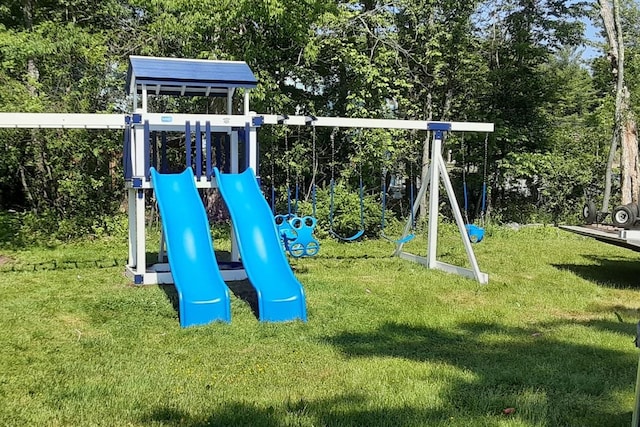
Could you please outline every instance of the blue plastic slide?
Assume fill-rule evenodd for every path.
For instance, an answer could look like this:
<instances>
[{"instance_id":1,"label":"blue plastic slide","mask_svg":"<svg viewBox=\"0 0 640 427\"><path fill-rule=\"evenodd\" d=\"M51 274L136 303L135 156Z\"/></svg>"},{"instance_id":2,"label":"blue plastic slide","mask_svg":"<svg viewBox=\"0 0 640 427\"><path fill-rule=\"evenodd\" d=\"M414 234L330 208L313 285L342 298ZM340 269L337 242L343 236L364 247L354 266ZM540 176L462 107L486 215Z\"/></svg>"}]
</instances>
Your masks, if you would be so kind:
<instances>
[{"instance_id":1,"label":"blue plastic slide","mask_svg":"<svg viewBox=\"0 0 640 427\"><path fill-rule=\"evenodd\" d=\"M284 254L272 212L259 187L254 172L250 168L240 174L221 174L216 167L214 170L218 187L230 213L242 261L249 280L257 292L259 317L260 321L268 321L273 322L299 319L303 321L307 320L305 297L303 287L294 275Z\"/></svg>"},{"instance_id":2,"label":"blue plastic slide","mask_svg":"<svg viewBox=\"0 0 640 427\"><path fill-rule=\"evenodd\" d=\"M156 197L158 202L171 270L179 300L179 309L180 325L184 327L207 324L216 321L231 322L229 290L223 280L216 261L209 225L205 210L195 186L191 167L179 174L161 174L151 167L151 175Z\"/></svg>"}]
</instances>

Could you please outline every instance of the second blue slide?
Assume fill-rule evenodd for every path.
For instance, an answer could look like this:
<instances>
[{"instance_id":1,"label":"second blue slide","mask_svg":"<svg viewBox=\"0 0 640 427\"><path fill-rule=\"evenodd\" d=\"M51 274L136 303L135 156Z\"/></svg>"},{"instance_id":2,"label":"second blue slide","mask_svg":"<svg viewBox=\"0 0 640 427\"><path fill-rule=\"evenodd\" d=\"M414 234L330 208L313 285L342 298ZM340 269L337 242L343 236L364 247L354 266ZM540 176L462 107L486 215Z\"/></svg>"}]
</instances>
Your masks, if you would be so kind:
<instances>
[{"instance_id":1,"label":"second blue slide","mask_svg":"<svg viewBox=\"0 0 640 427\"><path fill-rule=\"evenodd\" d=\"M242 261L249 280L257 292L259 320L272 322L296 320L307 321L305 294L302 286L293 273L284 254L272 212L260 190L253 170L249 168L241 174L223 174L215 167L215 174L219 191L225 201L231 217Z\"/></svg>"}]
</instances>

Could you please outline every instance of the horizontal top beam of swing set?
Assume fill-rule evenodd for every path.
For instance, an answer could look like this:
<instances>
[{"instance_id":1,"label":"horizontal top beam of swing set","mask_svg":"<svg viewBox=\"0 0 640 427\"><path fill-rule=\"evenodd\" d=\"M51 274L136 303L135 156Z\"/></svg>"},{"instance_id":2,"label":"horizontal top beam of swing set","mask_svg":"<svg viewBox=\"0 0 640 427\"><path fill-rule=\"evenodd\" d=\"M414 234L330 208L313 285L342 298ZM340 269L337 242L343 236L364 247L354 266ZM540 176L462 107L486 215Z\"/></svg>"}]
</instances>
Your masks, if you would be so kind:
<instances>
[{"instance_id":1,"label":"horizontal top beam of swing set","mask_svg":"<svg viewBox=\"0 0 640 427\"><path fill-rule=\"evenodd\" d=\"M125 114L103 114L89 113L85 114L75 113L0 113L0 128L25 128L36 129L40 128L57 129L124 129L125 125Z\"/></svg>"},{"instance_id":2,"label":"horizontal top beam of swing set","mask_svg":"<svg viewBox=\"0 0 640 427\"><path fill-rule=\"evenodd\" d=\"M264 124L309 125L327 127L350 128L367 128L390 129L419 130L445 130L441 128L450 126L450 131L487 132L494 132L494 123L468 122L450 122L415 120L385 119L351 118L337 117L290 116L274 115L259 115L263 118Z\"/></svg>"},{"instance_id":3,"label":"horizontal top beam of swing set","mask_svg":"<svg viewBox=\"0 0 640 427\"><path fill-rule=\"evenodd\" d=\"M261 124L308 125L325 127L358 128L401 129L408 130L441 130L479 132L494 132L494 125L490 123L458 122L448 122L413 120L379 119L332 117L292 116L257 114L253 113L248 116L234 115L187 114L157 113L142 113L144 118L149 119L159 128L179 128L185 121L189 120L193 123L199 121L203 124L209 120L213 126L242 126L248 122L257 126ZM124 129L126 114L66 113L0 113L0 128L63 129Z\"/></svg>"}]
</instances>

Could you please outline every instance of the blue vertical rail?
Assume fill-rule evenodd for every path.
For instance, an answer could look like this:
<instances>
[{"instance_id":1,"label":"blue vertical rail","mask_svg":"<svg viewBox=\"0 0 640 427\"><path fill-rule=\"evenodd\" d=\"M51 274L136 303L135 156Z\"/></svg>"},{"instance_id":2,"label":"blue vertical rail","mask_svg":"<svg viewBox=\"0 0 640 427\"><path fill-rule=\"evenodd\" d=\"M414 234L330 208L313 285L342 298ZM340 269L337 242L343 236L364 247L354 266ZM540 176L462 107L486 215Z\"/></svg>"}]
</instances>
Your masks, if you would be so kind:
<instances>
[{"instance_id":1,"label":"blue vertical rail","mask_svg":"<svg viewBox=\"0 0 640 427\"><path fill-rule=\"evenodd\" d=\"M145 119L144 126L144 174L146 181L150 181L150 128L149 121Z\"/></svg>"},{"instance_id":2,"label":"blue vertical rail","mask_svg":"<svg viewBox=\"0 0 640 427\"><path fill-rule=\"evenodd\" d=\"M216 167L220 169L221 170L223 170L222 159L222 140L223 136L219 134L218 133L215 137L215 145Z\"/></svg>"},{"instance_id":3,"label":"blue vertical rail","mask_svg":"<svg viewBox=\"0 0 640 427\"><path fill-rule=\"evenodd\" d=\"M205 132L206 154L206 177L207 181L211 181L212 173L213 175L212 162L212 154L211 125L210 121L206 121L205 126Z\"/></svg>"},{"instance_id":4,"label":"blue vertical rail","mask_svg":"<svg viewBox=\"0 0 640 427\"><path fill-rule=\"evenodd\" d=\"M230 173L231 164L230 153L230 145L231 143L229 135L226 134L222 136L224 143L223 142L224 156L224 169L223 169L225 173Z\"/></svg>"},{"instance_id":5,"label":"blue vertical rail","mask_svg":"<svg viewBox=\"0 0 640 427\"><path fill-rule=\"evenodd\" d=\"M125 180L130 180L132 177L131 149L131 130L130 119L131 118L127 117L123 137L124 141L123 158L123 164L124 176Z\"/></svg>"},{"instance_id":6,"label":"blue vertical rail","mask_svg":"<svg viewBox=\"0 0 640 427\"><path fill-rule=\"evenodd\" d=\"M157 149L157 133L155 132L151 132L151 166L157 169L157 154L158 156Z\"/></svg>"},{"instance_id":7,"label":"blue vertical rail","mask_svg":"<svg viewBox=\"0 0 640 427\"><path fill-rule=\"evenodd\" d=\"M201 126L198 120L195 125L196 141L195 139L196 159L196 177L197 181L201 181L202 171L202 141Z\"/></svg>"},{"instance_id":8,"label":"blue vertical rail","mask_svg":"<svg viewBox=\"0 0 640 427\"><path fill-rule=\"evenodd\" d=\"M243 171L249 168L250 164L250 146L249 142L250 128L250 123L246 123L245 126L243 135L245 154L244 163L244 167ZM255 175L258 177L260 176L256 165ZM255 157L258 158L260 157Z\"/></svg>"},{"instance_id":9,"label":"blue vertical rail","mask_svg":"<svg viewBox=\"0 0 640 427\"><path fill-rule=\"evenodd\" d=\"M190 122L186 120L185 127L185 135L186 157L186 168L192 168L192 154L191 133L191 129Z\"/></svg>"},{"instance_id":10,"label":"blue vertical rail","mask_svg":"<svg viewBox=\"0 0 640 427\"><path fill-rule=\"evenodd\" d=\"M168 173L169 170L167 158L167 134L164 130L161 134L161 173Z\"/></svg>"}]
</instances>

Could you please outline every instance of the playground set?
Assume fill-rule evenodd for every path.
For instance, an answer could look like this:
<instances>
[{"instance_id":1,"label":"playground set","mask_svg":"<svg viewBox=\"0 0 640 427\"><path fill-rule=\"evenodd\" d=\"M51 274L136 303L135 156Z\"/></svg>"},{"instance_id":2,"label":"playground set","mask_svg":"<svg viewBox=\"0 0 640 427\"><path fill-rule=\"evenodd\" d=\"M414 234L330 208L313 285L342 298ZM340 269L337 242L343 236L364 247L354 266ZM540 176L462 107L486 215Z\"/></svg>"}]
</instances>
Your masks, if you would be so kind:
<instances>
[{"instance_id":1,"label":"playground set","mask_svg":"<svg viewBox=\"0 0 640 427\"><path fill-rule=\"evenodd\" d=\"M314 217L275 217L260 188L258 128L265 125L321 126L335 128L365 128L423 130L432 131L430 167L421 178L421 185L412 201L411 214L401 237L392 241L396 244L394 255L433 268L475 279L482 284L488 283L488 275L480 270L474 254L469 233L455 195L442 154L443 139L447 132L493 132L493 123L481 123L275 115L259 114L249 110L250 91L259 83L245 62L130 56L125 86L133 107L130 114L0 113L0 128L110 129L123 131L124 147L123 163L128 201L129 235L129 253L125 273L136 284L174 284L178 293L180 324L184 327L231 320L229 290L225 282L249 279L257 294L259 320L269 322L307 320L305 292L289 265L285 252L306 256L316 254L320 244L310 236L316 221ZM471 269L438 261L436 256L441 182L444 186ZM220 262L216 258L208 220L198 189L217 189L228 208L232 225L230 262ZM150 98L161 95L181 96L222 97L226 99L226 114L189 114L149 111ZM162 236L157 260L148 266L145 239L146 200L152 191L157 201L162 224ZM411 239L414 217L428 190L429 211L427 257L404 252L402 247ZM183 165L170 164L167 154L167 140L184 142L180 158ZM303 246L289 245L302 235ZM241 104L241 114L234 114L234 105ZM347 236L342 240L355 240L358 236ZM283 225L293 231L282 231Z\"/></svg>"}]
</instances>

